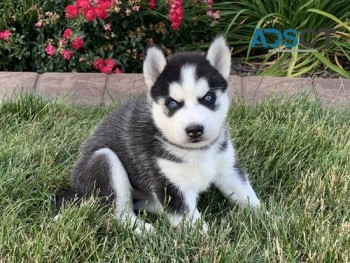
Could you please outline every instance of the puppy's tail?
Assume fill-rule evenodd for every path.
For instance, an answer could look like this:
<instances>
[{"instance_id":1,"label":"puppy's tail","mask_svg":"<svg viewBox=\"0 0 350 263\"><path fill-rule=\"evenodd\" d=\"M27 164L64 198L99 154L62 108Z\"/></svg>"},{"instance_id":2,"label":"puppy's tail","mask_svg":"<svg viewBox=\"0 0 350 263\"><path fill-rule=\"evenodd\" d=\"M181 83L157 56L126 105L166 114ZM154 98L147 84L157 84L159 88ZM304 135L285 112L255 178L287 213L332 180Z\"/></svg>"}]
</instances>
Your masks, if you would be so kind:
<instances>
[{"instance_id":1,"label":"puppy's tail","mask_svg":"<svg viewBox=\"0 0 350 263\"><path fill-rule=\"evenodd\" d=\"M61 209L65 204L70 203L76 203L81 200L82 196L75 190L71 187L56 195L56 202L54 214L55 216L58 215Z\"/></svg>"}]
</instances>

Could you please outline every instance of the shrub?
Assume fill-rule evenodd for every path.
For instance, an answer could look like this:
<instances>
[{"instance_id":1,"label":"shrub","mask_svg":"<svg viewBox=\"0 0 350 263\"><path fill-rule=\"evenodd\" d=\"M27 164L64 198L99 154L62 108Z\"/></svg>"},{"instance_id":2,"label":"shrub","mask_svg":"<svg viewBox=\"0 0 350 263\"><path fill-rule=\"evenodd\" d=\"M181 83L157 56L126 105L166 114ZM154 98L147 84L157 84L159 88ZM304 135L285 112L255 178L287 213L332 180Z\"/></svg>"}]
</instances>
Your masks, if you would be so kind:
<instances>
[{"instance_id":1,"label":"shrub","mask_svg":"<svg viewBox=\"0 0 350 263\"><path fill-rule=\"evenodd\" d=\"M156 1L152 0L148 2L139 0L120 1L116 0L82 0L72 1L46 0L39 4L31 6L28 10L35 14L36 20L31 19L31 25L27 34L19 34L7 42L3 41L0 49L7 54L12 54L8 61L0 65L0 70L29 70L41 72L56 71L77 71L81 72L96 71L107 73L116 72L140 72L142 63L147 46L155 44L161 48L167 55L175 51L182 50L186 47L190 49L197 49L204 43L209 42L217 33L214 26L218 17L207 15L208 4L200 0L188 0L183 2L178 0L164 1ZM26 50L27 57L19 57L19 50ZM16 61L24 61L20 66ZM21 36L24 40L20 42ZM16 69L12 66L16 64Z\"/></svg>"},{"instance_id":2,"label":"shrub","mask_svg":"<svg viewBox=\"0 0 350 263\"><path fill-rule=\"evenodd\" d=\"M273 0L269 1L253 0L245 0L241 1L222 1L213 7L222 10L220 20L217 26L219 30L224 30L229 42L234 48L234 55L241 59L259 66L259 73L264 75L285 76L297 76L314 71L321 66L332 70L345 77L350 78L350 75L344 67L349 66L350 55L350 6L347 0L332 1L316 0L311 0L306 2L301 0ZM325 35L321 33L315 36L307 35L307 42L316 41L316 47L320 51L313 53L300 53L296 52L290 53L285 52L281 53L272 52L268 53L266 49L251 49L250 45L254 33L257 28L275 28L281 31L290 28L296 29L299 33L301 29L308 28L318 29L327 28L331 28L336 29L336 33L331 34L331 45L327 48L324 47L324 43ZM270 37L267 39L269 43L273 43L275 39ZM295 49L308 49L300 45ZM279 48L285 48L285 45Z\"/></svg>"},{"instance_id":3,"label":"shrub","mask_svg":"<svg viewBox=\"0 0 350 263\"><path fill-rule=\"evenodd\" d=\"M36 14L33 8L35 5L35 0L27 0L23 1L15 0L2 0L0 3L0 33L9 30L11 36L7 39L0 38L0 70L12 70L16 71L27 70L30 68L30 64L32 63L31 54L35 33L33 25L36 18Z\"/></svg>"}]
</instances>

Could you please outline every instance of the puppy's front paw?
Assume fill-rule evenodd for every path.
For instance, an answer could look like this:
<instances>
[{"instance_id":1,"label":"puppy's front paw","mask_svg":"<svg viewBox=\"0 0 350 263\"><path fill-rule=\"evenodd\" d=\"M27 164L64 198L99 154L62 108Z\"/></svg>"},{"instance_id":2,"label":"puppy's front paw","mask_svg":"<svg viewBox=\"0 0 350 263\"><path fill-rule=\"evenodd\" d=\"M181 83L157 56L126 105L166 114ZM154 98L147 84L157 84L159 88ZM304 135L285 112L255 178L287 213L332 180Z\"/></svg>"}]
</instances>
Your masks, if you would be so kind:
<instances>
[{"instance_id":1,"label":"puppy's front paw","mask_svg":"<svg viewBox=\"0 0 350 263\"><path fill-rule=\"evenodd\" d=\"M206 222L203 222L202 225L201 233L205 235L208 233L209 226L208 225Z\"/></svg>"},{"instance_id":2,"label":"puppy's front paw","mask_svg":"<svg viewBox=\"0 0 350 263\"><path fill-rule=\"evenodd\" d=\"M138 224L135 229L134 232L135 234L140 236L144 234L151 234L155 233L155 229L151 224L147 223L143 223L142 225Z\"/></svg>"},{"instance_id":3,"label":"puppy's front paw","mask_svg":"<svg viewBox=\"0 0 350 263\"><path fill-rule=\"evenodd\" d=\"M261 204L259 199L255 196L252 197L247 199L245 206L249 206L255 209L256 210L260 208Z\"/></svg>"},{"instance_id":4,"label":"puppy's front paw","mask_svg":"<svg viewBox=\"0 0 350 263\"><path fill-rule=\"evenodd\" d=\"M254 210L258 210L259 209L261 205L260 201L256 195L255 193L248 195L245 197L241 199L237 199L237 203L242 207L250 207L254 209Z\"/></svg>"},{"instance_id":5,"label":"puppy's front paw","mask_svg":"<svg viewBox=\"0 0 350 263\"><path fill-rule=\"evenodd\" d=\"M61 218L61 214L56 214L58 215L54 216L53 220L56 221L57 221Z\"/></svg>"}]
</instances>

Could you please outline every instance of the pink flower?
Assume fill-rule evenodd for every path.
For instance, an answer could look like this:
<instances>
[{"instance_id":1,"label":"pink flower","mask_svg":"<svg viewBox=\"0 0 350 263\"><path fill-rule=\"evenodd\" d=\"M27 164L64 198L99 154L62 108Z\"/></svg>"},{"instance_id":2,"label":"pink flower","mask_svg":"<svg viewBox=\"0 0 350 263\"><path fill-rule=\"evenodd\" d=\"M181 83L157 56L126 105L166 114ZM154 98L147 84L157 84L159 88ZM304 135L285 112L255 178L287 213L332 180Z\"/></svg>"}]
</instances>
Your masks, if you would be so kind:
<instances>
[{"instance_id":1,"label":"pink flower","mask_svg":"<svg viewBox=\"0 0 350 263\"><path fill-rule=\"evenodd\" d=\"M63 36L65 39L69 39L70 38L72 34L72 30L68 28L64 30L63 35Z\"/></svg>"},{"instance_id":2,"label":"pink flower","mask_svg":"<svg viewBox=\"0 0 350 263\"><path fill-rule=\"evenodd\" d=\"M220 10L217 10L217 11L213 13L213 14L214 19L218 19L216 20L220 19L221 15Z\"/></svg>"},{"instance_id":3,"label":"pink flower","mask_svg":"<svg viewBox=\"0 0 350 263\"><path fill-rule=\"evenodd\" d=\"M2 32L0 32L0 39L9 40L12 33L11 32L8 28L7 30L6 30Z\"/></svg>"},{"instance_id":4,"label":"pink flower","mask_svg":"<svg viewBox=\"0 0 350 263\"><path fill-rule=\"evenodd\" d=\"M73 56L73 51L69 50L63 50L61 53L63 56L65 60L70 60Z\"/></svg>"},{"instance_id":5,"label":"pink flower","mask_svg":"<svg viewBox=\"0 0 350 263\"><path fill-rule=\"evenodd\" d=\"M115 70L115 74L121 74L122 72L120 68L118 66Z\"/></svg>"},{"instance_id":6,"label":"pink flower","mask_svg":"<svg viewBox=\"0 0 350 263\"><path fill-rule=\"evenodd\" d=\"M106 59L98 58L100 59L96 59L93 63L93 67L100 72L108 74L113 72L113 68L115 68L114 72L117 74L121 74L121 70L117 67L116 66L117 64L115 60L110 58Z\"/></svg>"},{"instance_id":7,"label":"pink flower","mask_svg":"<svg viewBox=\"0 0 350 263\"><path fill-rule=\"evenodd\" d=\"M95 9L94 7L90 7L86 8L83 10L85 18L89 21L93 21L94 20L96 16Z\"/></svg>"},{"instance_id":8,"label":"pink flower","mask_svg":"<svg viewBox=\"0 0 350 263\"><path fill-rule=\"evenodd\" d=\"M68 7L67 5L65 9L66 11L66 17L69 18L73 19L77 17L79 13L79 8L76 6L72 5L68 5Z\"/></svg>"},{"instance_id":9,"label":"pink flower","mask_svg":"<svg viewBox=\"0 0 350 263\"><path fill-rule=\"evenodd\" d=\"M71 43L73 48L76 50L77 50L81 49L84 45L84 42L82 38L80 37L75 37L77 38L73 39Z\"/></svg>"},{"instance_id":10,"label":"pink flower","mask_svg":"<svg viewBox=\"0 0 350 263\"><path fill-rule=\"evenodd\" d=\"M102 69L105 65L104 60L100 58L98 59L93 62L93 66L96 70L101 71Z\"/></svg>"},{"instance_id":11,"label":"pink flower","mask_svg":"<svg viewBox=\"0 0 350 263\"><path fill-rule=\"evenodd\" d=\"M104 30L107 31L111 31L111 23L107 23L109 24L105 24L103 27Z\"/></svg>"},{"instance_id":12,"label":"pink flower","mask_svg":"<svg viewBox=\"0 0 350 263\"><path fill-rule=\"evenodd\" d=\"M98 2L98 6L104 9L108 9L111 8L112 4L113 3L109 0L99 0Z\"/></svg>"},{"instance_id":13,"label":"pink flower","mask_svg":"<svg viewBox=\"0 0 350 263\"><path fill-rule=\"evenodd\" d=\"M42 26L42 22L40 21L37 22L33 25L37 28L40 28Z\"/></svg>"},{"instance_id":14,"label":"pink flower","mask_svg":"<svg viewBox=\"0 0 350 263\"><path fill-rule=\"evenodd\" d=\"M65 39L60 39L59 42L60 47L61 46L66 44L67 42L67 40Z\"/></svg>"},{"instance_id":15,"label":"pink flower","mask_svg":"<svg viewBox=\"0 0 350 263\"><path fill-rule=\"evenodd\" d=\"M138 5L136 5L132 7L132 10L138 12L140 10L140 6Z\"/></svg>"},{"instance_id":16,"label":"pink flower","mask_svg":"<svg viewBox=\"0 0 350 263\"><path fill-rule=\"evenodd\" d=\"M114 67L111 67L107 65L108 66L103 67L101 70L102 73L104 73L108 74L112 72L113 68Z\"/></svg>"},{"instance_id":17,"label":"pink flower","mask_svg":"<svg viewBox=\"0 0 350 263\"><path fill-rule=\"evenodd\" d=\"M155 9L156 5L156 0L149 0L148 5L150 9Z\"/></svg>"},{"instance_id":18,"label":"pink flower","mask_svg":"<svg viewBox=\"0 0 350 263\"><path fill-rule=\"evenodd\" d=\"M182 0L169 0L170 14L170 16L171 26L174 31L179 29L179 28L181 25L183 18L183 9Z\"/></svg>"},{"instance_id":19,"label":"pink flower","mask_svg":"<svg viewBox=\"0 0 350 263\"><path fill-rule=\"evenodd\" d=\"M108 58L109 59L105 59L104 64L105 62L106 66L112 67L112 68L116 66L116 64L115 60Z\"/></svg>"},{"instance_id":20,"label":"pink flower","mask_svg":"<svg viewBox=\"0 0 350 263\"><path fill-rule=\"evenodd\" d=\"M101 19L105 20L108 16L107 10L101 7L96 7L95 9L95 13L96 17Z\"/></svg>"},{"instance_id":21,"label":"pink flower","mask_svg":"<svg viewBox=\"0 0 350 263\"><path fill-rule=\"evenodd\" d=\"M48 44L46 48L45 49L47 55L49 56L53 56L55 54L56 50L56 49L52 44Z\"/></svg>"},{"instance_id":22,"label":"pink flower","mask_svg":"<svg viewBox=\"0 0 350 263\"><path fill-rule=\"evenodd\" d=\"M218 10L214 12L212 11L214 10L210 9L207 11L207 15L211 17L212 17L217 20L221 18L221 14L220 10Z\"/></svg>"},{"instance_id":23,"label":"pink flower","mask_svg":"<svg viewBox=\"0 0 350 263\"><path fill-rule=\"evenodd\" d=\"M90 0L77 0L76 2L76 6L83 9L90 7L91 7Z\"/></svg>"}]
</instances>

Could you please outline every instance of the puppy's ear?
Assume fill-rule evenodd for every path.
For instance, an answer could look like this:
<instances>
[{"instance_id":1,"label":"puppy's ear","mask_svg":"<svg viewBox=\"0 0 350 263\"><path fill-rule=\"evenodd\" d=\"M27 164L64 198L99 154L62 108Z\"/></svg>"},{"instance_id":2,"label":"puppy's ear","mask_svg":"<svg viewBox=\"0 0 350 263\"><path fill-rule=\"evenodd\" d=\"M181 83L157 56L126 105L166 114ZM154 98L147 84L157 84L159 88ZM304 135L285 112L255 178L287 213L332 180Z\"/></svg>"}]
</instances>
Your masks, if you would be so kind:
<instances>
[{"instance_id":1,"label":"puppy's ear","mask_svg":"<svg viewBox=\"0 0 350 263\"><path fill-rule=\"evenodd\" d=\"M155 47L152 47L147 50L147 54L145 60L143 64L143 71L144 77L146 84L149 89L152 87L155 82L157 78L163 70L166 64L166 60L164 55L161 50Z\"/></svg>"},{"instance_id":2,"label":"puppy's ear","mask_svg":"<svg viewBox=\"0 0 350 263\"><path fill-rule=\"evenodd\" d=\"M210 64L217 69L222 76L226 79L228 79L230 73L231 65L231 56L230 51L223 36L219 36L214 40L210 46L206 57Z\"/></svg>"}]
</instances>

